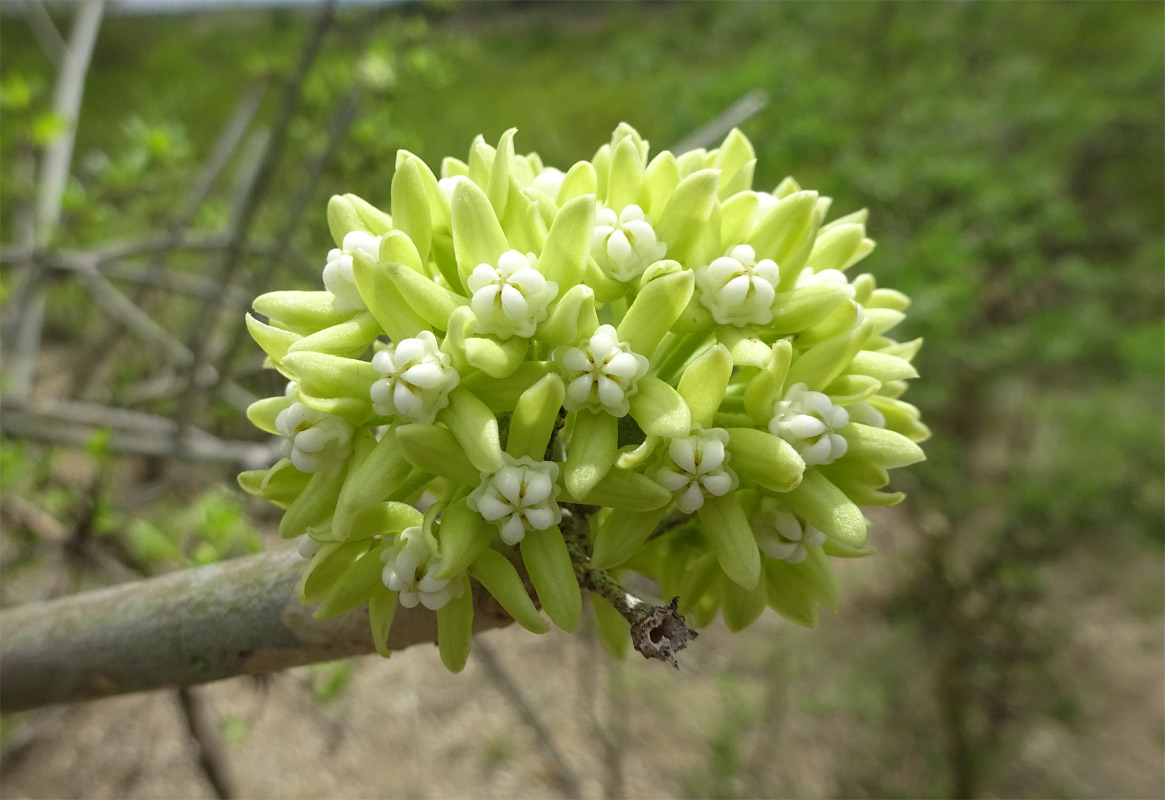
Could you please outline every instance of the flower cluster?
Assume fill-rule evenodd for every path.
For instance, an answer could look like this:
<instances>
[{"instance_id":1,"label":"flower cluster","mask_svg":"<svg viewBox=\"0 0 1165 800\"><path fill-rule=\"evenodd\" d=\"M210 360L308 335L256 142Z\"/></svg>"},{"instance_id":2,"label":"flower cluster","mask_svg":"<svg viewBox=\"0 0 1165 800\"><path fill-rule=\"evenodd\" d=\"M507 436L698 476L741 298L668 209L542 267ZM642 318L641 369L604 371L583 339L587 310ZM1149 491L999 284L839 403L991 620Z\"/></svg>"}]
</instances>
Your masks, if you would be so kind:
<instances>
[{"instance_id":1,"label":"flower cluster","mask_svg":"<svg viewBox=\"0 0 1165 800\"><path fill-rule=\"evenodd\" d=\"M800 624L815 624L818 604L835 610L838 600L830 558L865 556L867 524L861 507L895 504L903 495L886 490L888 470L921 460L927 431L914 407L901 400L920 341L897 342L887 332L903 320L908 298L850 269L872 251L862 210L826 223L831 201L787 178L770 193L753 190L754 150L745 136L734 130L717 149L650 155L648 142L624 124L592 158L560 171L515 151L513 129L493 147L478 137L465 161L445 158L439 176L411 152L399 152L387 212L351 194L331 198L327 219L337 247L326 256L321 291L278 291L258 297L247 325L273 367L290 381L286 394L254 403L248 415L259 428L285 438L284 460L240 477L242 487L285 508L280 529L308 559L299 595L323 617L369 603L374 636L382 649L397 605L436 610L442 659L455 671L466 662L473 623L472 578L529 630L574 629L582 607L578 576L588 570L633 571L652 579L700 627L720 614L734 631L750 624L767 606ZM584 555L563 533L583 529ZM627 625L617 614L599 614L600 625ZM522 566L538 597L534 603L515 564Z\"/></svg>"}]
</instances>

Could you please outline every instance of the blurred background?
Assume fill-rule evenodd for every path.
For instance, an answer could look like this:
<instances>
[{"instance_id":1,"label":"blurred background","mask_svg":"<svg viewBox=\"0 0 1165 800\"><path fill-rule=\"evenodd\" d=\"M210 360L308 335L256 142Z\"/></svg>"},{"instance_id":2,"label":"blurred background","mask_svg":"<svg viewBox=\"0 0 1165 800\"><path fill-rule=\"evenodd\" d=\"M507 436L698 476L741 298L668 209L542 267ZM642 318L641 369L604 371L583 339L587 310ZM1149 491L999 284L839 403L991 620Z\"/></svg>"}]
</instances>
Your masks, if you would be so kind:
<instances>
[{"instance_id":1,"label":"blurred background","mask_svg":"<svg viewBox=\"0 0 1165 800\"><path fill-rule=\"evenodd\" d=\"M684 655L682 670L606 656L587 622L580 636L502 630L480 636L463 675L446 675L432 647L188 689L0 717L0 780L8 797L973 797L1161 797L1165 791L1165 569L1163 565L1165 265L1165 6L1159 3L377 3L4 2L0 7L0 288L4 360L0 391L0 604L13 605L279 546L276 513L234 488L237 471L270 463L275 449L241 414L250 399L283 391L241 324L252 297L271 288L317 289L330 241L324 213L329 195L351 191L386 207L396 149L407 148L434 165L516 125L519 148L562 168L591 155L620 120L634 124L656 149L682 144L709 122L736 114L757 149L757 189L772 189L786 174L834 198L835 215L866 207L878 248L862 267L915 300L900 338L926 337L910 399L934 431L926 462L894 477L907 502L874 515L873 558L838 564L843 610L807 631L771 614L735 637L717 621Z\"/></svg>"}]
</instances>

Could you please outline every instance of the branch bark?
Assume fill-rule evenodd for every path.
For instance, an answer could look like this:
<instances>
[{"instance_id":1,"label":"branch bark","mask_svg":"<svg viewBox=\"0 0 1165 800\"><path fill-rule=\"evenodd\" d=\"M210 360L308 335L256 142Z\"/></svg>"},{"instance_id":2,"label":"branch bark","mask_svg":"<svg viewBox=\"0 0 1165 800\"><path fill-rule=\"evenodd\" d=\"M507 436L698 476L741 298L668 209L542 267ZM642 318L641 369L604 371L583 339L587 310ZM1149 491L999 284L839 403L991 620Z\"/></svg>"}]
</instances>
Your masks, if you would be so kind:
<instances>
[{"instance_id":1,"label":"branch bark","mask_svg":"<svg viewBox=\"0 0 1165 800\"><path fill-rule=\"evenodd\" d=\"M304 563L294 549L266 553L39 603L33 603L0 611L0 711L9 712L134 692L201 684L245 674L264 674L292 667L374 652L366 606L334 619L317 620L297 601L296 586ZM388 644L393 651L436 640L436 616L422 607L397 610ZM508 625L511 620L487 592L475 585L475 632Z\"/></svg>"}]
</instances>

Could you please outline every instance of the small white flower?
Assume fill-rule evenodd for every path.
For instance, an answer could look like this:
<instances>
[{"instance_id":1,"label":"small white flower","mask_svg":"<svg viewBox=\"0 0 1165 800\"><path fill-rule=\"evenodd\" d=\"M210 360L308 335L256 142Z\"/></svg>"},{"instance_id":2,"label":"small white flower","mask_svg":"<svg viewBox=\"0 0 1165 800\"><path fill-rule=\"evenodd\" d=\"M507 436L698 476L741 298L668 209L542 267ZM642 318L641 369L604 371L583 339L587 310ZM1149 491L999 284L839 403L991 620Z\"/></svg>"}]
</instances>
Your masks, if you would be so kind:
<instances>
[{"instance_id":1,"label":"small white flower","mask_svg":"<svg viewBox=\"0 0 1165 800\"><path fill-rule=\"evenodd\" d=\"M691 514L703 506L705 494L722 497L739 486L737 475L728 467L729 455L726 449L729 434L722 428L704 429L696 426L688 437L670 440L667 461L653 473L653 479L676 496L677 505L681 511Z\"/></svg>"},{"instance_id":2,"label":"small white flower","mask_svg":"<svg viewBox=\"0 0 1165 800\"><path fill-rule=\"evenodd\" d=\"M409 609L420 604L431 610L441 609L454 597L460 597L464 590L463 580L457 579L436 580L430 574L439 571L440 563L430 537L425 535L421 526L407 528L399 534L395 543L381 554L381 560L385 562L382 574L382 581L388 589L397 592L400 604Z\"/></svg>"},{"instance_id":3,"label":"small white flower","mask_svg":"<svg viewBox=\"0 0 1165 800\"><path fill-rule=\"evenodd\" d=\"M375 411L386 416L397 416L410 422L429 424L433 422L438 412L448 405L448 395L459 383L459 376L448 355L440 351L438 343L433 333L426 330L419 333L417 337L402 340L394 345L379 351L372 358L372 367L385 376L372 385L370 392Z\"/></svg>"},{"instance_id":4,"label":"small white flower","mask_svg":"<svg viewBox=\"0 0 1165 800\"><path fill-rule=\"evenodd\" d=\"M844 437L836 432L849 424L849 415L843 407L833 405L828 396L820 392L809 391L805 383L796 383L786 393L784 399L777 401L768 427L771 433L782 438L793 446L803 458L807 466L829 464L845 455L849 444Z\"/></svg>"},{"instance_id":5,"label":"small white flower","mask_svg":"<svg viewBox=\"0 0 1165 800\"><path fill-rule=\"evenodd\" d=\"M381 238L365 231L356 230L345 235L341 248L330 250L323 272L323 281L327 289L334 295L333 308L339 312L366 310L366 305L356 286L353 271L353 253L360 249L375 259L379 257Z\"/></svg>"},{"instance_id":6,"label":"small white flower","mask_svg":"<svg viewBox=\"0 0 1165 800\"><path fill-rule=\"evenodd\" d=\"M552 200L556 200L566 175L561 170L551 167L545 169L535 177L532 184L532 188L542 193Z\"/></svg>"},{"instance_id":7,"label":"small white flower","mask_svg":"<svg viewBox=\"0 0 1165 800\"><path fill-rule=\"evenodd\" d=\"M771 259L756 260L755 250L750 245L738 245L729 249L725 255L695 270L696 281L700 291L700 301L711 313L717 323L741 326L749 324L765 325L772 321L772 307L780 277L778 265Z\"/></svg>"},{"instance_id":8,"label":"small white flower","mask_svg":"<svg viewBox=\"0 0 1165 800\"><path fill-rule=\"evenodd\" d=\"M305 533L297 537L296 541L298 554L305 560L310 560L322 547L321 543L314 539L309 535Z\"/></svg>"},{"instance_id":9,"label":"small white flower","mask_svg":"<svg viewBox=\"0 0 1165 800\"><path fill-rule=\"evenodd\" d=\"M629 398L638 392L638 382L649 370L648 358L631 351L629 343L620 342L615 328L607 323L599 327L592 336L578 347L557 347L553 353L553 360L558 363L567 384L565 406L568 411L576 411L584 408L607 411L617 418L629 414Z\"/></svg>"},{"instance_id":10,"label":"small white flower","mask_svg":"<svg viewBox=\"0 0 1165 800\"><path fill-rule=\"evenodd\" d=\"M619 281L629 281L639 277L652 264L664 258L667 248L666 243L659 241L650 219L637 204L627 205L619 214L609 208L600 208L597 212L592 241L591 254L604 272Z\"/></svg>"},{"instance_id":11,"label":"small white flower","mask_svg":"<svg viewBox=\"0 0 1165 800\"><path fill-rule=\"evenodd\" d=\"M469 495L467 502L470 508L479 512L483 518L496 523L502 540L507 544L514 545L523 539L527 530L546 530L561 521L561 509L556 501L561 489L557 486L559 468L556 462L536 462L528 456L517 459L503 452L504 465L491 475L483 473L481 484Z\"/></svg>"},{"instance_id":12,"label":"small white flower","mask_svg":"<svg viewBox=\"0 0 1165 800\"><path fill-rule=\"evenodd\" d=\"M826 537L824 533L811 525L804 523L791 512L783 508L777 500L766 497L761 500L750 521L761 551L773 558L795 564L803 562L807 555L807 546L819 546L825 542Z\"/></svg>"},{"instance_id":13,"label":"small white flower","mask_svg":"<svg viewBox=\"0 0 1165 800\"><path fill-rule=\"evenodd\" d=\"M351 452L353 426L341 417L316 410L296 401L278 414L275 421L276 429L286 439L282 444L282 454L291 460L296 469L302 472L326 471L334 474L339 471Z\"/></svg>"},{"instance_id":14,"label":"small white flower","mask_svg":"<svg viewBox=\"0 0 1165 800\"><path fill-rule=\"evenodd\" d=\"M558 287L555 282L547 280L537 269L537 258L533 253L523 254L516 250L509 250L501 255L496 267L483 263L474 268L467 281L472 296L470 306L476 317L476 332L496 335L503 340L513 336L532 337L538 324L546 319L549 305L557 295Z\"/></svg>"}]
</instances>

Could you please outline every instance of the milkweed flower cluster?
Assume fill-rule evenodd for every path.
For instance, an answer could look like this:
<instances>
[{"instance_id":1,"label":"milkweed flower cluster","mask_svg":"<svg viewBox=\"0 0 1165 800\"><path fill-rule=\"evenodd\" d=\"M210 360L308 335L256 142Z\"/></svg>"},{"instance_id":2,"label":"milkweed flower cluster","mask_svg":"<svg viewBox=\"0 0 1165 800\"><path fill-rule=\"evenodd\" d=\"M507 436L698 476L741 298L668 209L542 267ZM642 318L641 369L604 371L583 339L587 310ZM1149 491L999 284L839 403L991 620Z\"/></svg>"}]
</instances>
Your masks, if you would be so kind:
<instances>
[{"instance_id":1,"label":"milkweed flower cluster","mask_svg":"<svg viewBox=\"0 0 1165 800\"><path fill-rule=\"evenodd\" d=\"M836 610L838 595L830 558L867 555L864 507L896 504L903 495L887 490L888 470L921 460L927 430L914 407L901 400L920 341L897 342L887 334L903 319L908 298L851 269L872 250L863 210L826 222L831 201L787 178L772 193L753 190L754 148L735 130L715 150L655 154L633 128L622 124L592 158L561 172L515 150L513 129L493 147L478 137L465 160L445 158L438 174L411 152L399 152L387 212L351 194L331 198L327 219L337 247L326 256L321 291L278 291L259 296L247 321L251 334L290 383L286 394L254 403L248 416L260 429L284 437L284 458L269 469L242 473L242 487L285 508L279 531L308 557L299 597L325 617L368 603L374 635L382 652L397 605L436 610L442 659L457 671L470 651L474 580L531 631L577 627L581 606L577 553L563 536L566 523L585 525L587 569L646 575L699 627L721 614L730 629L741 630L768 607L801 624L815 624L818 604ZM601 626L626 625L617 614L601 613Z\"/></svg>"}]
</instances>

